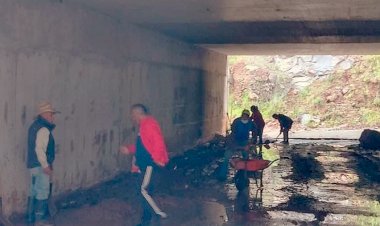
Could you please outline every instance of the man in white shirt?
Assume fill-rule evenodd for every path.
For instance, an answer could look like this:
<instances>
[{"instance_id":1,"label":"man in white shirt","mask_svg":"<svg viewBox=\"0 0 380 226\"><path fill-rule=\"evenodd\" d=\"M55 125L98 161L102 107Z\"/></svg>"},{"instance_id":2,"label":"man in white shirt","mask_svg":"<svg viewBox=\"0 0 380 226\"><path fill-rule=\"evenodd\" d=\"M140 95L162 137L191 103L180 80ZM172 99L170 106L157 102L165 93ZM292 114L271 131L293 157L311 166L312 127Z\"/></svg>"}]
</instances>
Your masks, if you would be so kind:
<instances>
[{"instance_id":1,"label":"man in white shirt","mask_svg":"<svg viewBox=\"0 0 380 226\"><path fill-rule=\"evenodd\" d=\"M27 167L30 171L31 179L30 192L28 200L27 219L30 224L35 222L35 226L44 226L53 225L50 221L48 211L48 200L50 193L50 181L53 171L52 165L55 158L55 141L52 132L55 128L54 119L54 115L58 112L53 108L51 104L47 102L44 102L39 105L38 115L30 127L28 133Z\"/></svg>"}]
</instances>

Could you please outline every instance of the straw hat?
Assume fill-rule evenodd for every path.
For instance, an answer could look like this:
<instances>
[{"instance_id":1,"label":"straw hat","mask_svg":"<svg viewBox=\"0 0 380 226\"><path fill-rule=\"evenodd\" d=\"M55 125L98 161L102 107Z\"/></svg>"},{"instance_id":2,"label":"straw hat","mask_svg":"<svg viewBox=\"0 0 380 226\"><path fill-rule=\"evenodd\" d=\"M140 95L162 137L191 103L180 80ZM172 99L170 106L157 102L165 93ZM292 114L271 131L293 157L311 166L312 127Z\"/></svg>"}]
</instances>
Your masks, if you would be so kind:
<instances>
[{"instance_id":1,"label":"straw hat","mask_svg":"<svg viewBox=\"0 0 380 226\"><path fill-rule=\"evenodd\" d=\"M54 114L59 113L60 113L60 112L53 108L51 104L52 103L47 102L43 102L39 104L38 111L38 115L48 112L50 112Z\"/></svg>"}]
</instances>

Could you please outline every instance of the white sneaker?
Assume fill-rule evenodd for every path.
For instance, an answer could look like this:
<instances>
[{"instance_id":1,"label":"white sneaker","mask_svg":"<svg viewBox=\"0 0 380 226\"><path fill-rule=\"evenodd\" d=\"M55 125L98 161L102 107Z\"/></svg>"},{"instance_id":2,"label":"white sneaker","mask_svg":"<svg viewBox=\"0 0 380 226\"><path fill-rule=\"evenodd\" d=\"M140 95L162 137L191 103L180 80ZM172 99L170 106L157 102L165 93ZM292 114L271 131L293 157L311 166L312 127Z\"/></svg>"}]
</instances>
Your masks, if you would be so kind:
<instances>
[{"instance_id":1,"label":"white sneaker","mask_svg":"<svg viewBox=\"0 0 380 226\"><path fill-rule=\"evenodd\" d=\"M164 212L159 212L158 215L163 219L167 218L169 216Z\"/></svg>"}]
</instances>

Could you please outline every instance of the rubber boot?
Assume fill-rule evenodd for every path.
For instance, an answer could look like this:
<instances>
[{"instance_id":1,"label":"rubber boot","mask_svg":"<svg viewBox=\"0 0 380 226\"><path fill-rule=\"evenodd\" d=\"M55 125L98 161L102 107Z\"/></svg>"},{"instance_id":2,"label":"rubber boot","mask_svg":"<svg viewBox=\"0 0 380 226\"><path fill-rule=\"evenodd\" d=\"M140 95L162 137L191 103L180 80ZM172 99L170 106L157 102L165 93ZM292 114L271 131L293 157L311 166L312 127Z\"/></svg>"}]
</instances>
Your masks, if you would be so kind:
<instances>
[{"instance_id":1,"label":"rubber boot","mask_svg":"<svg viewBox=\"0 0 380 226\"><path fill-rule=\"evenodd\" d=\"M35 201L34 197L28 197L27 206L27 223L29 224L33 224L35 221L35 207L36 199Z\"/></svg>"},{"instance_id":2,"label":"rubber boot","mask_svg":"<svg viewBox=\"0 0 380 226\"><path fill-rule=\"evenodd\" d=\"M37 200L36 203L35 217L36 219L35 226L54 226L54 225L49 216L48 211L48 200Z\"/></svg>"}]
</instances>

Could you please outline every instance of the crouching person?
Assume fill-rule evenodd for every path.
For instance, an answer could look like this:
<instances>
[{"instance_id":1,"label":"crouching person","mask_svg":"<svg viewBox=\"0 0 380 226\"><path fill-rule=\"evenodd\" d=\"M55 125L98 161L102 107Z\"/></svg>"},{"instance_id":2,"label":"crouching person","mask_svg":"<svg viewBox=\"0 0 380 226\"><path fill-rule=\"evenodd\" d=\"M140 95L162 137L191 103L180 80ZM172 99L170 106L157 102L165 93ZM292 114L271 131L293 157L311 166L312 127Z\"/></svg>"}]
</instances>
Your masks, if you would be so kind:
<instances>
[{"instance_id":1,"label":"crouching person","mask_svg":"<svg viewBox=\"0 0 380 226\"><path fill-rule=\"evenodd\" d=\"M140 176L141 184L141 199L143 210L143 214L141 218L141 225L149 225L153 217L166 218L167 214L160 209L152 197L153 191L153 178L157 177L156 170L157 172L158 167L164 167L168 162L168 155L166 147L160 127L157 121L153 117L149 115L146 107L141 104L134 104L131 109L131 117L137 128L139 128L135 146L121 146L121 152L125 154L134 154L135 158L135 163L141 172Z\"/></svg>"},{"instance_id":2,"label":"crouching person","mask_svg":"<svg viewBox=\"0 0 380 226\"><path fill-rule=\"evenodd\" d=\"M278 120L280 125L280 131L279 136L282 132L283 134L283 139L282 143L287 144L289 143L289 132L292 127L293 121L291 118L285 115L281 114L273 114L272 116L273 118Z\"/></svg>"},{"instance_id":3,"label":"crouching person","mask_svg":"<svg viewBox=\"0 0 380 226\"><path fill-rule=\"evenodd\" d=\"M48 212L48 200L50 193L50 180L53 173L53 169L52 167L55 156L55 141L52 132L55 127L54 120L54 116L57 112L50 103L45 102L45 103L40 104L38 115L30 127L28 133L27 167L29 169L31 178L30 181L30 188L27 211L27 219L28 223L35 223L35 226L44 226L53 225Z\"/></svg>"}]
</instances>

